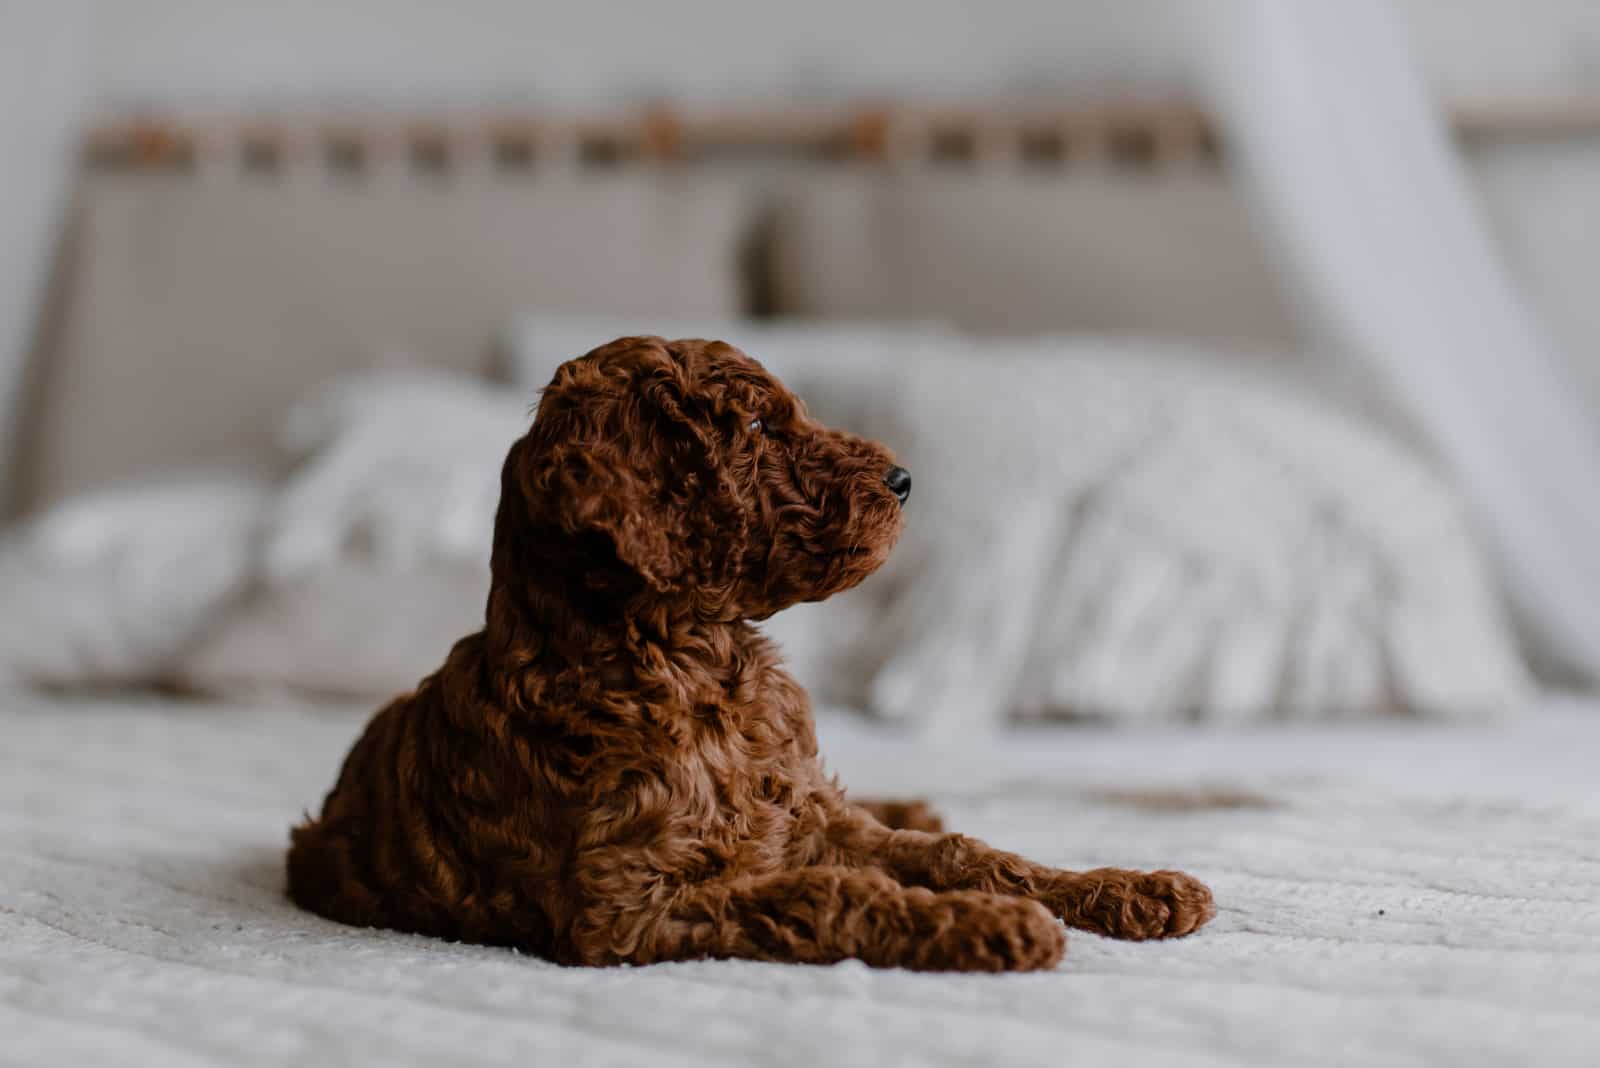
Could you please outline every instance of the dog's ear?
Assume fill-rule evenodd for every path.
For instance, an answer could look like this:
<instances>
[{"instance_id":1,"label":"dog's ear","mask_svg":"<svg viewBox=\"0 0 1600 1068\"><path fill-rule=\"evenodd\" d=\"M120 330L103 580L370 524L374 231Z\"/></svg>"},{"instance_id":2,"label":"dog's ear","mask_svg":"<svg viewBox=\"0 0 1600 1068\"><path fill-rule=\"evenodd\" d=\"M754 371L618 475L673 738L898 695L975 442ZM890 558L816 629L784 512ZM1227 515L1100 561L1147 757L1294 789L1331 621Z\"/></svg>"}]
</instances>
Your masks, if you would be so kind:
<instances>
[{"instance_id":1,"label":"dog's ear","mask_svg":"<svg viewBox=\"0 0 1600 1068\"><path fill-rule=\"evenodd\" d=\"M558 377L543 397L535 427L524 443L525 455L508 465L508 477L515 466L515 489L541 514L544 525L556 525L569 538L609 550L618 563L659 593L675 593L690 587L727 587L742 558L746 525L727 474L719 469L709 432L686 406L684 371L661 349L637 345L625 366L586 364ZM588 584L608 584L612 578L597 571Z\"/></svg>"},{"instance_id":2,"label":"dog's ear","mask_svg":"<svg viewBox=\"0 0 1600 1068\"><path fill-rule=\"evenodd\" d=\"M682 581L686 565L682 552L676 549L673 516L658 503L656 488L634 468L634 460L620 442L600 439L576 446L564 445L552 449L550 498L563 529L571 536L604 539L619 562L660 593L673 592Z\"/></svg>"}]
</instances>

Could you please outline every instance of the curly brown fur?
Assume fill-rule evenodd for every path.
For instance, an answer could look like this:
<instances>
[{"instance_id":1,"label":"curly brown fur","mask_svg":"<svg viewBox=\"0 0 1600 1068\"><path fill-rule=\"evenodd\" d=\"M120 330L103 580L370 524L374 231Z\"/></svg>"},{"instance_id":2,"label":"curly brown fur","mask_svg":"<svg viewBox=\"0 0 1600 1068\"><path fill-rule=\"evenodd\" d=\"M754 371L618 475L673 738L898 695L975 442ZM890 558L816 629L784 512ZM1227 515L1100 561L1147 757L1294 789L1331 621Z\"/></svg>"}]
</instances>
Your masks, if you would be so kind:
<instances>
[{"instance_id":1,"label":"curly brown fur","mask_svg":"<svg viewBox=\"0 0 1600 1068\"><path fill-rule=\"evenodd\" d=\"M594 965L716 957L823 963L854 957L876 966L985 971L1050 968L1064 952L1061 923L1128 939L1188 934L1214 913L1206 886L1179 872L1058 871L940 830L936 814L920 803L853 805L820 767L807 697L749 621L853 587L884 562L902 527L901 502L883 480L894 460L882 445L823 427L758 363L719 342L624 338L563 366L544 393L532 429L509 450L496 522L486 628L458 642L440 670L378 713L350 754L320 816L293 831L288 892L301 906L339 921L515 947L559 962Z\"/></svg>"}]
</instances>

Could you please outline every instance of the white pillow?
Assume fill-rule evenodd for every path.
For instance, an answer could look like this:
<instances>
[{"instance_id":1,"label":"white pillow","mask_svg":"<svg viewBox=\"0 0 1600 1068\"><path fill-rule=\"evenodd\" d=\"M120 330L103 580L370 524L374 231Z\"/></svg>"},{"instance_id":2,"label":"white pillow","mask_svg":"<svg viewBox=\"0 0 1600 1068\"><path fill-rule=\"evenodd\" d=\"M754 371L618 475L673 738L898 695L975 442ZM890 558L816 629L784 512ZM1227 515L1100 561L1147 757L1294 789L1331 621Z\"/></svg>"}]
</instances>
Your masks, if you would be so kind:
<instances>
[{"instance_id":1,"label":"white pillow","mask_svg":"<svg viewBox=\"0 0 1600 1068\"><path fill-rule=\"evenodd\" d=\"M401 572L429 563L476 564L487 574L493 518L500 491L500 470L509 447L530 425L532 393L495 386L470 377L438 371L410 370L361 373L325 387L291 408L280 426L280 444L299 464L276 503L264 551L264 573L269 582L281 583L333 568L352 552L380 569Z\"/></svg>"},{"instance_id":2,"label":"white pillow","mask_svg":"<svg viewBox=\"0 0 1600 1068\"><path fill-rule=\"evenodd\" d=\"M212 693L289 690L380 699L411 688L441 664L455 641L481 627L489 580L489 557L503 461L509 446L531 422L525 394L446 372L412 370L365 373L338 381L293 406L280 423L280 445L300 463L269 511L255 587L185 655L174 676L186 688Z\"/></svg>"},{"instance_id":3,"label":"white pillow","mask_svg":"<svg viewBox=\"0 0 1600 1068\"><path fill-rule=\"evenodd\" d=\"M257 529L270 494L265 485L246 476L220 475L134 486L73 499L13 528L0 540L0 681L12 684L74 686L155 681L164 676L182 650L244 589L251 575Z\"/></svg>"},{"instance_id":4,"label":"white pillow","mask_svg":"<svg viewBox=\"0 0 1600 1068\"><path fill-rule=\"evenodd\" d=\"M917 428L901 450L917 479L905 543L891 563L893 596L869 630L854 639L870 668L862 699L881 715L955 725L992 722L1002 717L1229 720L1398 714L1473 716L1515 707L1530 684L1462 503L1450 484L1400 444L1292 387L1198 350L1082 338L976 348L968 356L927 363L902 376L897 425Z\"/></svg>"}]
</instances>

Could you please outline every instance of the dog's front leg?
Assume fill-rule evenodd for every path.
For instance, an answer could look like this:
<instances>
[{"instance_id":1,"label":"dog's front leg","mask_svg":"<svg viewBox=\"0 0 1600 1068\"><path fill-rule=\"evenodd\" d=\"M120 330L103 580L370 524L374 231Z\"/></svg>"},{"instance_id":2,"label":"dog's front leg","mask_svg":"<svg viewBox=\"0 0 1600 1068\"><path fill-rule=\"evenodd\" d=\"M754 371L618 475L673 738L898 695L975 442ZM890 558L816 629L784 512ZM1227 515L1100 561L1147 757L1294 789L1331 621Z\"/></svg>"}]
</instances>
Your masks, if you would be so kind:
<instances>
[{"instance_id":1,"label":"dog's front leg","mask_svg":"<svg viewBox=\"0 0 1600 1068\"><path fill-rule=\"evenodd\" d=\"M943 819L927 801L920 799L863 799L851 797L850 802L887 828L894 829L908 829L932 832L943 831Z\"/></svg>"},{"instance_id":2,"label":"dog's front leg","mask_svg":"<svg viewBox=\"0 0 1600 1068\"><path fill-rule=\"evenodd\" d=\"M707 958L738 958L797 963L831 963L853 957L873 966L939 971L1000 971L1050 969L1060 960L1065 940L1058 922L1039 904L1013 897L970 891L940 893L902 886L881 872L835 867L810 867L772 874L699 884L682 889L658 912L610 917L592 932L612 944L604 952L588 954L591 963L641 963Z\"/></svg>"},{"instance_id":3,"label":"dog's front leg","mask_svg":"<svg viewBox=\"0 0 1600 1068\"><path fill-rule=\"evenodd\" d=\"M890 830L844 803L830 812L827 834L829 862L876 866L904 884L939 890L972 890L1025 897L1038 901L1070 926L1119 938L1138 940L1188 935L1215 915L1211 892L1204 883L1184 873L1173 871L1144 872L1105 868L1076 873L1040 865L960 834L935 834L912 830Z\"/></svg>"}]
</instances>

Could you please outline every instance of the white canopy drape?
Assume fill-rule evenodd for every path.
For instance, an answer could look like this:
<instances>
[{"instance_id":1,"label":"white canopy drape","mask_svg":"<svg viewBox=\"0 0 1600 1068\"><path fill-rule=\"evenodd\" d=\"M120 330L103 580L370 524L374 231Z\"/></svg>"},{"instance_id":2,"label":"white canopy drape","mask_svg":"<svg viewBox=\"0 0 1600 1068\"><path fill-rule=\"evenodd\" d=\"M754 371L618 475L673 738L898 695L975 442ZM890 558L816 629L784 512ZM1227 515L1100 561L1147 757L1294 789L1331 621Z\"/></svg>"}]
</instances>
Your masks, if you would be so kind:
<instances>
[{"instance_id":1,"label":"white canopy drape","mask_svg":"<svg viewBox=\"0 0 1600 1068\"><path fill-rule=\"evenodd\" d=\"M1511 600L1545 654L1600 681L1600 419L1586 404L1576 376L1535 324L1493 246L1444 123L1414 61L1403 20L1387 0L1213 0L1188 8L1206 44L1208 82L1234 156L1259 205L1293 293L1325 344L1362 362L1393 394L1451 464L1474 502L1501 562Z\"/></svg>"},{"instance_id":2,"label":"white canopy drape","mask_svg":"<svg viewBox=\"0 0 1600 1068\"><path fill-rule=\"evenodd\" d=\"M0 510L8 502L18 407L27 356L70 184L72 154L89 89L93 7L89 0L54 0L48 3L0 0Z\"/></svg>"}]
</instances>

